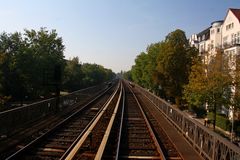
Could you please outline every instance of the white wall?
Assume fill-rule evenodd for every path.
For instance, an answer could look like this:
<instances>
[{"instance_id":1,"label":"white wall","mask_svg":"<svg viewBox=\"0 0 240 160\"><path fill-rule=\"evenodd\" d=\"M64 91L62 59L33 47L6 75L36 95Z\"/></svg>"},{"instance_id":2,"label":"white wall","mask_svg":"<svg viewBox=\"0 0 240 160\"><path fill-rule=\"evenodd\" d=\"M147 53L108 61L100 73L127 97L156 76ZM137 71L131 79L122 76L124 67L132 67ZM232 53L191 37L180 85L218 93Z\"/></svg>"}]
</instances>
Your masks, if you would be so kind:
<instances>
[{"instance_id":1,"label":"white wall","mask_svg":"<svg viewBox=\"0 0 240 160\"><path fill-rule=\"evenodd\" d=\"M239 21L231 11L229 10L222 27L222 36L223 46L224 48L224 43L232 44L232 36L237 37L235 38L239 37L240 39L240 25ZM230 24L230 29L229 27Z\"/></svg>"}]
</instances>

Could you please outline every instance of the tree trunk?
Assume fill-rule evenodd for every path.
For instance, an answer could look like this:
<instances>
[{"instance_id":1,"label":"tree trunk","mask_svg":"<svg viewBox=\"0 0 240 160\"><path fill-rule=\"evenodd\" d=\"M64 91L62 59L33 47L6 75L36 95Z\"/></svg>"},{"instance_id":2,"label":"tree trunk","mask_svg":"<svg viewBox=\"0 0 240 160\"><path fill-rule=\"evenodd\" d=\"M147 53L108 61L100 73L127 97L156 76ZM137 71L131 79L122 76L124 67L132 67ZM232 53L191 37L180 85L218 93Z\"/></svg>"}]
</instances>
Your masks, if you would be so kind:
<instances>
[{"instance_id":1,"label":"tree trunk","mask_svg":"<svg viewBox=\"0 0 240 160\"><path fill-rule=\"evenodd\" d=\"M177 107L180 108L180 104L181 98L178 96L175 97L175 102Z\"/></svg>"},{"instance_id":2,"label":"tree trunk","mask_svg":"<svg viewBox=\"0 0 240 160\"><path fill-rule=\"evenodd\" d=\"M217 106L216 102L214 102L213 115L213 129L215 132L216 120L216 104Z\"/></svg>"}]
</instances>

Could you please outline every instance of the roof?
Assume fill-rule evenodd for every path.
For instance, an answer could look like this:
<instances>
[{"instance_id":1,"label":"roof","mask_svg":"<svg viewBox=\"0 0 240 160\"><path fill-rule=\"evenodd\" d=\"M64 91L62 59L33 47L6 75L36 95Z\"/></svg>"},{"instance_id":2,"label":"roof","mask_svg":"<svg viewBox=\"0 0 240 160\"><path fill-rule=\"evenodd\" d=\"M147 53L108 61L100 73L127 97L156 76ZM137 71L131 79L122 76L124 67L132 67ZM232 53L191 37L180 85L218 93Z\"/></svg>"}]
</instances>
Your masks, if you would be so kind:
<instances>
[{"instance_id":1,"label":"roof","mask_svg":"<svg viewBox=\"0 0 240 160\"><path fill-rule=\"evenodd\" d=\"M205 35L206 36L205 39L209 39L210 35L210 28L212 27L208 27L208 28L204 30L197 34L198 37L201 36Z\"/></svg>"},{"instance_id":2,"label":"roof","mask_svg":"<svg viewBox=\"0 0 240 160\"><path fill-rule=\"evenodd\" d=\"M225 21L223 20L217 20L219 21L215 21L210 24L213 25L215 23L221 23L221 24Z\"/></svg>"},{"instance_id":3,"label":"roof","mask_svg":"<svg viewBox=\"0 0 240 160\"><path fill-rule=\"evenodd\" d=\"M236 9L230 8L229 10L234 14L239 21L240 23L240 9Z\"/></svg>"}]
</instances>

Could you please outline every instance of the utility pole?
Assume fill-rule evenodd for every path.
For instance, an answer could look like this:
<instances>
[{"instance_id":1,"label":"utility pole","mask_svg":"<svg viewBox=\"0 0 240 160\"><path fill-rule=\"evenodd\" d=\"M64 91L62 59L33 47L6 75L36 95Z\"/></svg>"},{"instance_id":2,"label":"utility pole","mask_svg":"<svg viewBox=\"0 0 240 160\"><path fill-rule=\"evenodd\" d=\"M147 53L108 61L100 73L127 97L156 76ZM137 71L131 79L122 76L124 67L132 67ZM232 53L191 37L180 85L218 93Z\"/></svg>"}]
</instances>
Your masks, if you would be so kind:
<instances>
[{"instance_id":1,"label":"utility pole","mask_svg":"<svg viewBox=\"0 0 240 160\"><path fill-rule=\"evenodd\" d=\"M234 108L235 107L231 106L231 118L230 116L232 124L231 127L231 142L233 142L234 134Z\"/></svg>"},{"instance_id":2,"label":"utility pole","mask_svg":"<svg viewBox=\"0 0 240 160\"><path fill-rule=\"evenodd\" d=\"M59 105L60 103L60 90L61 80L62 74L61 69L61 65L55 65L54 72L54 80L56 91L55 89L56 93L55 91L56 99L56 106L55 111L58 112L60 107Z\"/></svg>"},{"instance_id":3,"label":"utility pole","mask_svg":"<svg viewBox=\"0 0 240 160\"><path fill-rule=\"evenodd\" d=\"M53 70L49 71L50 72L44 71L43 74L43 85L50 86L54 86L55 88L55 97L56 99L55 108L53 108L54 112L58 112L60 107L59 108L60 100L60 89L62 78L62 71L61 66L62 65L58 64L54 66Z\"/></svg>"}]
</instances>

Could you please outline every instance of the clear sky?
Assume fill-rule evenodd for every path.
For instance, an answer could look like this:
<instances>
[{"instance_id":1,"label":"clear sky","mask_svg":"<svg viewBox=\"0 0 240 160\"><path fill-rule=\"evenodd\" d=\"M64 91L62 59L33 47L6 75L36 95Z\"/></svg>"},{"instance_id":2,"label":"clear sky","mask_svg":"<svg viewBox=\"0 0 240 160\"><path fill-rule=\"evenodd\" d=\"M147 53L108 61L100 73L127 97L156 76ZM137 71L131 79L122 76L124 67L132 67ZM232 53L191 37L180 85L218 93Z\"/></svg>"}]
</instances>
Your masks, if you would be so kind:
<instances>
[{"instance_id":1,"label":"clear sky","mask_svg":"<svg viewBox=\"0 0 240 160\"><path fill-rule=\"evenodd\" d=\"M65 57L68 58L78 56L81 62L97 63L116 72L123 70L129 70L134 63L134 59L140 52L144 51L149 44L163 40L167 34L176 29L181 29L185 31L187 36L199 32L209 26L212 21L224 19L228 8L240 8L240 0L0 0L1 7L0 12L0 32L6 32L11 33L16 31L21 32L25 29L40 29L40 27L45 27L49 30L56 29L58 34L63 38L66 47L65 52Z\"/></svg>"}]
</instances>

